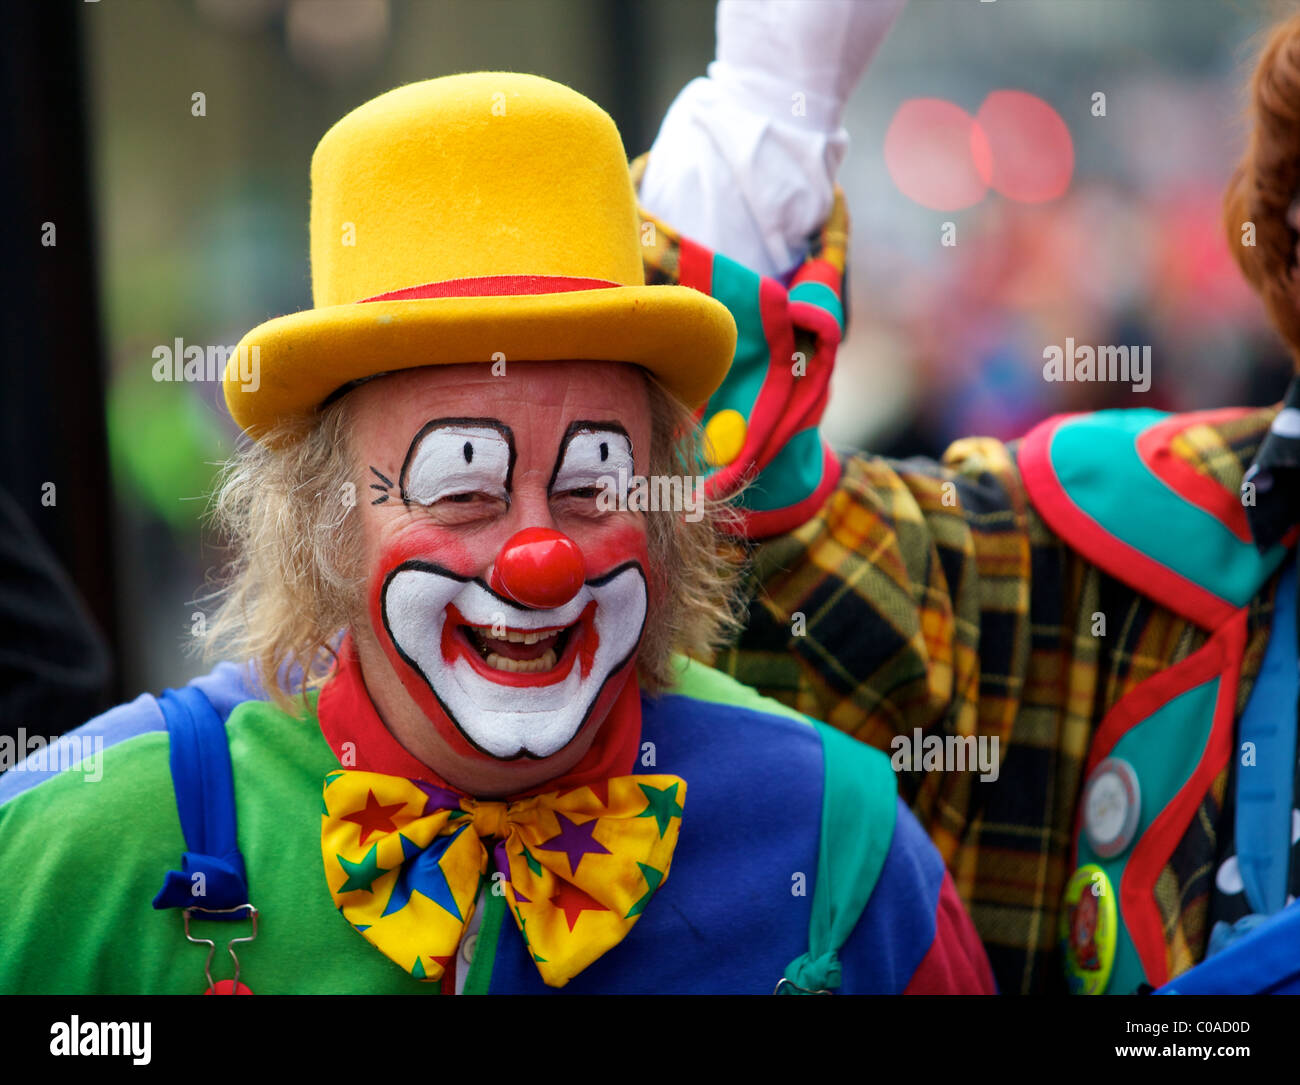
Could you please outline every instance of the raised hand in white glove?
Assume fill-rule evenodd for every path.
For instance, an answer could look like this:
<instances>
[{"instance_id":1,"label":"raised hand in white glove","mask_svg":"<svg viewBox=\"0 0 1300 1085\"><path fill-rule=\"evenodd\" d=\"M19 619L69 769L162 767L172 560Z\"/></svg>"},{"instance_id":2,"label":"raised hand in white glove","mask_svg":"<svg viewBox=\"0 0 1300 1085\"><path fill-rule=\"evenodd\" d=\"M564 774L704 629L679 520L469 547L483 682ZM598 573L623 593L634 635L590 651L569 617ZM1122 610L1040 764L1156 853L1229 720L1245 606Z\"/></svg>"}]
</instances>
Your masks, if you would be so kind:
<instances>
[{"instance_id":1,"label":"raised hand in white glove","mask_svg":"<svg viewBox=\"0 0 1300 1085\"><path fill-rule=\"evenodd\" d=\"M640 191L641 205L687 236L763 274L779 276L800 264L806 253L806 239L823 224L832 204L835 178L847 150L848 135L841 123L844 106L906 0L720 0L717 11L717 59L708 66L708 76L690 81L670 107L654 145Z\"/></svg>"}]
</instances>

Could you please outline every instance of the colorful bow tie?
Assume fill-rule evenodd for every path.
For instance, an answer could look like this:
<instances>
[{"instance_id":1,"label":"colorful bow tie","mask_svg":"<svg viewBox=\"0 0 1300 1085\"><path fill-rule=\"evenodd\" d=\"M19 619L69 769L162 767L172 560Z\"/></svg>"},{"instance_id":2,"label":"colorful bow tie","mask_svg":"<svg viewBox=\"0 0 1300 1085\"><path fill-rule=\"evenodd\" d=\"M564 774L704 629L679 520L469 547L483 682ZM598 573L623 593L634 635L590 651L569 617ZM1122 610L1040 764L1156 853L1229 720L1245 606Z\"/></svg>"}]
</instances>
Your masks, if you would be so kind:
<instances>
[{"instance_id":1,"label":"colorful bow tie","mask_svg":"<svg viewBox=\"0 0 1300 1085\"><path fill-rule=\"evenodd\" d=\"M625 937L668 875L679 832L686 783L673 775L618 776L596 787L585 786L507 803L475 800L425 782L371 772L344 770L327 775L324 785L322 851L330 893L346 919L372 944L418 979L440 980L471 918L489 860L484 838L495 838L494 863L504 878L494 878L489 891L503 893L545 984L559 988Z\"/></svg>"}]
</instances>

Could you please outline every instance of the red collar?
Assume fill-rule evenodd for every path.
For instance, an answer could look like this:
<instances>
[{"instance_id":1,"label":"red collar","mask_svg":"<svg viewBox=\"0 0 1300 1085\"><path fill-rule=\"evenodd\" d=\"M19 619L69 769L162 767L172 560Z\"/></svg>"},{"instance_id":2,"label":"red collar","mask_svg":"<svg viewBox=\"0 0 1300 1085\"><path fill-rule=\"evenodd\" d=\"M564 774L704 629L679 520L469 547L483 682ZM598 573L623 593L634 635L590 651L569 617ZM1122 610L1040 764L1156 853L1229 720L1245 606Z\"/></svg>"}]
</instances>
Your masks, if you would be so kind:
<instances>
[{"instance_id":1,"label":"red collar","mask_svg":"<svg viewBox=\"0 0 1300 1085\"><path fill-rule=\"evenodd\" d=\"M323 735L335 756L343 763L344 744L350 742L348 766L361 770L421 780L459 792L406 750L386 728L372 702L349 634L342 642L335 670L320 692L317 717ZM641 721L639 686L634 675L629 677L585 756L572 771L511 798L569 789L633 772L640 745Z\"/></svg>"}]
</instances>

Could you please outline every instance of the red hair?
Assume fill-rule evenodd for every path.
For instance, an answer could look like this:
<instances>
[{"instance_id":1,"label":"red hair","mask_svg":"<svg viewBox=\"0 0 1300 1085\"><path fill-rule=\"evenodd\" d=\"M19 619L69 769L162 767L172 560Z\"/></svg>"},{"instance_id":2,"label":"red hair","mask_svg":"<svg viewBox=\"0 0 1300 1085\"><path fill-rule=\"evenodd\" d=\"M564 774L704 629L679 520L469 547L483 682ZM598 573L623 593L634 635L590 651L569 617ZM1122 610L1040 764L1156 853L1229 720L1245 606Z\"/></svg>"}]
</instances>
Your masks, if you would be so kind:
<instances>
[{"instance_id":1,"label":"red hair","mask_svg":"<svg viewBox=\"0 0 1300 1085\"><path fill-rule=\"evenodd\" d=\"M1261 297L1273 323L1300 369L1300 275L1297 268L1297 243L1300 239L1292 209L1300 195L1300 14L1279 22L1269 33L1251 79L1249 113L1252 124L1247 146L1224 195L1223 219L1231 251L1246 278ZM1249 244L1248 224L1254 224L1254 244Z\"/></svg>"}]
</instances>

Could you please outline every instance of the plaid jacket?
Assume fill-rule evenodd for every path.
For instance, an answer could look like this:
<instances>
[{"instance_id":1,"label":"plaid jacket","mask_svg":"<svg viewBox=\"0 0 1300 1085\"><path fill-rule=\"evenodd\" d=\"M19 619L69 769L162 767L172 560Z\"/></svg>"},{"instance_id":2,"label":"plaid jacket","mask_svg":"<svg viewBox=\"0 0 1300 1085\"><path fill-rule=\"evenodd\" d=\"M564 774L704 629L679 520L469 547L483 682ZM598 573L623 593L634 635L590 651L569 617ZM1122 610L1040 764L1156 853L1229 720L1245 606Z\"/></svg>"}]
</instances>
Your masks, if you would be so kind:
<instances>
[{"instance_id":1,"label":"plaid jacket","mask_svg":"<svg viewBox=\"0 0 1300 1085\"><path fill-rule=\"evenodd\" d=\"M883 749L899 734L998 736L1003 764L996 782L981 782L974 772L920 771L900 774L900 790L943 854L989 953L1002 992L1063 991L1057 947L1058 921L1089 747L1102 722L1125 695L1206 645L1212 631L1162 606L1089 560L1053 531L1032 505L1017 463L1019 445L978 438L956 442L939 462L851 455L830 498L804 524L753 549L748 624L738 642L713 662L749 686ZM1155 882L1169 976L1182 972L1204 957L1212 876L1230 830L1226 767L1215 776L1186 832ZM1171 441L1170 454L1234 499L1275 412L1272 408L1194 422ZM1275 573L1244 607L1245 645L1236 692L1237 716L1246 703L1266 647L1277 579ZM676 282L678 240L671 228L643 213L656 227L656 244L646 249L647 282ZM840 196L830 225L813 246L812 260L829 251L842 262L848 224ZM1094 635L1095 614L1106 615L1107 636Z\"/></svg>"}]
</instances>

